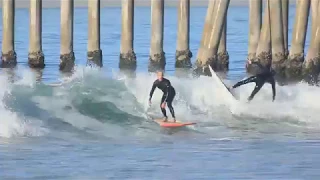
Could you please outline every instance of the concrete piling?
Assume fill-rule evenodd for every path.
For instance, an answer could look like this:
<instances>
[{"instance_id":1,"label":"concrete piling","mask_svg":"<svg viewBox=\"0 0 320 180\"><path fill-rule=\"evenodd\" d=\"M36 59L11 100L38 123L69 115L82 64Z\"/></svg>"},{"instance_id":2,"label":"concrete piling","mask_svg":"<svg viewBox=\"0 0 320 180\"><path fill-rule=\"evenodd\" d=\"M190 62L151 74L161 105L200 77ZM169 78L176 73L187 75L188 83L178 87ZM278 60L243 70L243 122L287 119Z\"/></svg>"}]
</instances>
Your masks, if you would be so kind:
<instances>
[{"instance_id":1,"label":"concrete piling","mask_svg":"<svg viewBox=\"0 0 320 180\"><path fill-rule=\"evenodd\" d=\"M260 33L258 44L256 51L256 55L255 58L247 59L256 62L260 64L265 67L269 67L271 64L272 57L271 53L271 49L270 20L269 5L269 1L267 0L265 4L264 12L263 17L263 22ZM247 72L251 74L256 74L260 72L261 72L261 70L258 66L251 64L246 63ZM250 46L250 52L254 52L253 49L254 49L253 44L251 45ZM252 37L252 42L255 42L256 37Z\"/></svg>"},{"instance_id":2,"label":"concrete piling","mask_svg":"<svg viewBox=\"0 0 320 180\"><path fill-rule=\"evenodd\" d=\"M277 77L289 79L300 79L302 74L306 80L316 81L320 72L320 21L318 20L320 12L320 0L296 0L296 9L291 44L289 53L288 32L289 0L249 0L249 32L247 60L258 62L263 66L273 68L277 73ZM229 55L227 49L227 13L230 0L208 0L208 6L199 49L197 53L194 72L205 75L212 75L207 68L210 64L215 71L226 71L229 67ZM164 6L165 0L151 0L151 32L148 71L152 72L165 69L166 59L163 46L164 42ZM70 71L74 68L75 58L73 46L74 0L60 0L60 34L60 61L59 70L64 71ZM177 35L175 57L175 68L186 71L192 67L191 59L193 55L190 49L190 0L179 0L177 12ZM119 68L135 70L137 66L136 55L134 49L134 0L122 0L121 40L119 60ZM42 0L30 0L30 9L28 63L31 68L39 69L45 67L45 59L42 47ZM2 0L2 42L1 67L14 67L17 63L17 56L15 50L15 0ZM100 38L100 0L89 0L88 5L88 36L87 53L88 65L103 66ZM304 53L310 8L311 6L311 34L310 45L305 58ZM247 71L253 75L262 70L255 65L246 64ZM263 11L262 2L267 2Z\"/></svg>"},{"instance_id":3,"label":"concrete piling","mask_svg":"<svg viewBox=\"0 0 320 180\"><path fill-rule=\"evenodd\" d=\"M75 58L73 48L73 32L74 6L74 0L61 0L61 5L60 10L61 8L61 14L60 19L61 17L61 21L60 34L61 32L60 41L60 46L61 44L60 51L60 62L59 69L62 71L68 71L66 72L73 70Z\"/></svg>"},{"instance_id":4,"label":"concrete piling","mask_svg":"<svg viewBox=\"0 0 320 180\"><path fill-rule=\"evenodd\" d=\"M2 42L1 67L15 67L17 63L17 58L14 45L14 41L15 35L14 36L15 10L15 0L3 0L2 9L2 37Z\"/></svg>"},{"instance_id":5,"label":"concrete piling","mask_svg":"<svg viewBox=\"0 0 320 180\"><path fill-rule=\"evenodd\" d=\"M208 68L208 65L211 65L215 70L216 68L217 54L218 48L220 41L223 28L224 21L226 16L230 0L217 0L215 3L210 1L209 2L208 10L213 8L211 7L215 7L213 13L212 18L211 20L209 16L205 19L210 19L211 23L206 24L204 30L209 30L203 32L207 34L203 34L199 50L197 56L196 64L196 68L194 70L196 74L202 74L210 76L211 74Z\"/></svg>"},{"instance_id":6,"label":"concrete piling","mask_svg":"<svg viewBox=\"0 0 320 180\"><path fill-rule=\"evenodd\" d=\"M311 34L315 34L315 32L317 28L317 23L318 19L317 18L318 14L317 10L318 12L318 7L320 0L311 0L311 29L312 27L311 32ZM310 44L312 44L314 40L312 37L310 40Z\"/></svg>"},{"instance_id":7,"label":"concrete piling","mask_svg":"<svg viewBox=\"0 0 320 180\"><path fill-rule=\"evenodd\" d=\"M248 45L248 53L247 60L254 60L255 56L256 58L256 53L259 41L260 34L262 22L262 0L249 0L249 33L248 38L249 36Z\"/></svg>"},{"instance_id":8,"label":"concrete piling","mask_svg":"<svg viewBox=\"0 0 320 180\"><path fill-rule=\"evenodd\" d=\"M311 84L316 84L319 82L318 77L319 77L320 65L320 22L319 20L315 20L318 16L319 18L320 10L320 3L316 6L312 2L311 7L312 5L312 11L313 15L311 16L316 16L314 20L312 22L312 29L314 28L310 37L311 37L310 44L305 60L303 64L303 74L304 80ZM316 13L318 15L315 15L315 11Z\"/></svg>"},{"instance_id":9,"label":"concrete piling","mask_svg":"<svg viewBox=\"0 0 320 180\"><path fill-rule=\"evenodd\" d=\"M192 53L189 48L189 43L190 23L190 0L180 0L178 7L178 25L177 30L178 28L177 37L177 42L176 55L176 60L175 67L178 68L191 68L192 66L191 62L192 54Z\"/></svg>"},{"instance_id":10,"label":"concrete piling","mask_svg":"<svg viewBox=\"0 0 320 180\"><path fill-rule=\"evenodd\" d=\"M154 72L158 70L164 70L166 62L165 53L163 50L163 43L164 23L164 0L151 0L151 32L150 51L149 62L148 71L150 72Z\"/></svg>"},{"instance_id":11,"label":"concrete piling","mask_svg":"<svg viewBox=\"0 0 320 180\"><path fill-rule=\"evenodd\" d=\"M137 65L136 59L136 55L134 51L133 45L134 39L134 0L122 0L122 20L121 37L120 58L120 60L119 65L120 69L128 69L135 70Z\"/></svg>"},{"instance_id":12,"label":"concrete piling","mask_svg":"<svg viewBox=\"0 0 320 180\"><path fill-rule=\"evenodd\" d=\"M270 21L271 37L272 57L272 67L277 73L277 77L284 77L284 70L285 62L286 58L284 50L283 26L282 19L282 9L281 0L267 0L269 1Z\"/></svg>"},{"instance_id":13,"label":"concrete piling","mask_svg":"<svg viewBox=\"0 0 320 180\"><path fill-rule=\"evenodd\" d=\"M210 35L213 24L212 18L213 18L215 7L216 0L212 0L214 1L209 1L204 24L203 29L200 45L198 52L198 56L202 53L203 49L203 48L200 47L203 46L206 42L207 43L209 37L208 36ZM216 60L216 56L214 54L212 58L214 58L209 60Z\"/></svg>"},{"instance_id":14,"label":"concrete piling","mask_svg":"<svg viewBox=\"0 0 320 180\"><path fill-rule=\"evenodd\" d=\"M29 47L28 62L30 67L35 68L44 68L45 66L44 59L44 55L42 49L42 0L30 0L30 12L29 10L30 16L30 22L29 39L30 37L29 43Z\"/></svg>"},{"instance_id":15,"label":"concrete piling","mask_svg":"<svg viewBox=\"0 0 320 180\"><path fill-rule=\"evenodd\" d=\"M87 56L88 60L87 64L91 66L96 65L99 67L103 67L102 58L102 51L100 48L100 0L89 0L88 3L88 39L87 50L88 48Z\"/></svg>"},{"instance_id":16,"label":"concrete piling","mask_svg":"<svg viewBox=\"0 0 320 180\"><path fill-rule=\"evenodd\" d=\"M306 37L307 30L308 20L310 5L310 0L296 0L296 13L292 37L291 47L287 62L286 63L286 77L291 79L294 78L294 79L298 78L301 74L301 70L304 59L304 49Z\"/></svg>"},{"instance_id":17,"label":"concrete piling","mask_svg":"<svg viewBox=\"0 0 320 180\"><path fill-rule=\"evenodd\" d=\"M223 28L220 40L218 49L217 56L216 70L219 71L224 71L228 70L229 66L229 55L227 49L227 14L224 20Z\"/></svg>"}]
</instances>

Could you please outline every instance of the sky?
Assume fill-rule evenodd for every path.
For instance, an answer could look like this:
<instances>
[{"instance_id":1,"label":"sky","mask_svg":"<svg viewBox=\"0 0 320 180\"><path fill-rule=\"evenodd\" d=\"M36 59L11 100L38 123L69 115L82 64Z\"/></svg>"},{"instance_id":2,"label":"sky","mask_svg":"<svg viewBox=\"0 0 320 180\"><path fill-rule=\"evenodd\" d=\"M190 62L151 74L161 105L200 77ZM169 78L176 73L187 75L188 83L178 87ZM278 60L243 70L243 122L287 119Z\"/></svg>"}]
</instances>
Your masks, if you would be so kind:
<instances>
[{"instance_id":1,"label":"sky","mask_svg":"<svg viewBox=\"0 0 320 180\"><path fill-rule=\"evenodd\" d=\"M46 8L56 8L60 7L60 1L62 0L42 0L43 2L43 7ZM102 7L111 6L120 6L122 0L101 0L101 5ZM16 8L28 8L30 3L30 0L15 0L16 4ZM190 0L191 7L192 6L206 6L209 0ZM249 0L230 0L230 5L238 5L247 6ZM92 0L74 0L75 4L75 7L87 7L88 1L94 1ZM135 5L138 6L150 6L150 4L151 0L135 0ZM175 6L180 1L178 0L165 0L165 5L168 6ZM288 0L292 3L296 2L294 1L296 0ZM2 7L2 3L0 3L0 7Z\"/></svg>"}]
</instances>

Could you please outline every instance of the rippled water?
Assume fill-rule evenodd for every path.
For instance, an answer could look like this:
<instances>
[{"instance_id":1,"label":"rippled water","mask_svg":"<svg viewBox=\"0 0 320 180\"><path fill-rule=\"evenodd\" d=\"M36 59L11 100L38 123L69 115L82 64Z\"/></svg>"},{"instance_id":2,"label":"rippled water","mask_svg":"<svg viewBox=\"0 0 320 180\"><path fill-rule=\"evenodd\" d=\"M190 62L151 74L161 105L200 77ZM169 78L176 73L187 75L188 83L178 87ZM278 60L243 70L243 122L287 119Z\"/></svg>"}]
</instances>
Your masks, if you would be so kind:
<instances>
[{"instance_id":1,"label":"rippled water","mask_svg":"<svg viewBox=\"0 0 320 180\"><path fill-rule=\"evenodd\" d=\"M150 38L150 8L139 7L135 11L135 50L138 60L136 78L128 78L118 71L118 61L120 45L120 8L104 8L101 12L101 44L104 66L101 70L85 68L87 47L87 9L76 8L75 13L74 51L76 56L77 70L72 76L64 77L58 72L60 42L59 9L43 9L43 48L45 55L46 66L41 77L42 81L37 81L39 75L27 68L28 40L28 9L16 9L16 48L19 64L15 72L2 70L0 93L2 100L0 104L0 173L1 179L228 179L318 179L320 165L319 158L319 107L320 95L318 87L311 87L305 84L286 86L277 86L277 95L275 103L271 102L271 87L267 84L250 104L246 104L246 99L253 89L253 84L238 88L235 93L240 98L240 102L228 102L210 77L190 78L179 78L175 76L174 61L176 38L176 16L177 12L175 8L165 8L165 19L164 48L167 58L166 75L175 87L177 94L174 104L177 118L186 121L196 121L197 125L174 130L160 128L149 118L161 116L159 108L161 92L156 89L151 107L147 106L148 95L155 75L147 73ZM228 49L230 56L230 70L225 82L230 85L246 76L244 66L247 52L248 30L248 7L230 7L228 15ZM191 8L190 46L194 56L194 63L201 36L206 8ZM291 6L289 26L289 43L290 41L295 9ZM6 77L16 77L13 83ZM310 38L308 33L306 48Z\"/></svg>"}]
</instances>

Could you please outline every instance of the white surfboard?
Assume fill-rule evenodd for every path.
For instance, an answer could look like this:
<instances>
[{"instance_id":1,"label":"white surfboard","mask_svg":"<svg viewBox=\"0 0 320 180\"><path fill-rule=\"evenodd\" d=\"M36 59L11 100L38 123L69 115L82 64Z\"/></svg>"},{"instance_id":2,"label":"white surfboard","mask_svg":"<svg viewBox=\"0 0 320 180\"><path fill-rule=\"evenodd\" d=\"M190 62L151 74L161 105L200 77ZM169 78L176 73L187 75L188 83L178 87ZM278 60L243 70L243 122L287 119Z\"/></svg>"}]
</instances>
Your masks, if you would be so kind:
<instances>
[{"instance_id":1,"label":"white surfboard","mask_svg":"<svg viewBox=\"0 0 320 180\"><path fill-rule=\"evenodd\" d=\"M227 87L216 74L213 70L209 64L209 68L212 75L212 78L216 81L214 82L218 82L215 84L217 84L223 93L223 97L227 99L226 100L229 102L233 102L237 100L235 98L232 94L228 89Z\"/></svg>"}]
</instances>

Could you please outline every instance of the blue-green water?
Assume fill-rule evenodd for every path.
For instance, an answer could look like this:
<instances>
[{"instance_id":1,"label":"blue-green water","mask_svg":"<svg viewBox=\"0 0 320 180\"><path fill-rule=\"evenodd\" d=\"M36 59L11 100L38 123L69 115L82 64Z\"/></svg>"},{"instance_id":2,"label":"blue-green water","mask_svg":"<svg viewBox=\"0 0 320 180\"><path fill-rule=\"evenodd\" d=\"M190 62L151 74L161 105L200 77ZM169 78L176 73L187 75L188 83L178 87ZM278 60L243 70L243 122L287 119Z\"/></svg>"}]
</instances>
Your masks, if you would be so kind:
<instances>
[{"instance_id":1,"label":"blue-green water","mask_svg":"<svg viewBox=\"0 0 320 180\"><path fill-rule=\"evenodd\" d=\"M253 84L236 88L236 93L240 98L240 103L228 102L211 77L189 78L180 78L175 76L174 61L176 38L176 18L177 12L175 8L165 8L164 49L167 59L166 76L176 88L177 94L174 104L177 118L183 121L195 121L198 125L174 130L162 129L148 117L153 116L161 116L159 106L161 95L159 90L155 91L152 107L148 107L148 95L155 75L147 73L150 38L150 9L138 7L135 11L135 37L134 45L138 60L136 78L127 78L118 71L118 61L120 45L120 8L104 8L101 12L101 44L104 66L101 70L85 68L87 47L87 9L75 9L74 46L77 66L77 70L72 76L64 77L58 71L60 43L60 9L43 9L43 48L45 55L46 67L40 77L27 67L29 15L27 9L16 9L16 48L19 64L14 72L1 70L0 83L0 96L2 100L0 104L0 179L317 179L320 173L319 135L320 95L318 87L310 87L305 84L277 87L277 95L275 103L271 102L271 86L267 84L250 104L246 104L246 99L253 89ZM228 17L227 47L230 55L230 70L225 81L229 85L245 77L244 66L247 52L248 30L248 7L230 7ZM190 47L194 55L192 62L194 63L201 36L206 8L191 8ZM295 8L291 6L289 26L289 43L293 25ZM59 86L48 85L53 83L63 83ZM309 29L308 31L306 48L309 41ZM15 81L9 82L13 76ZM232 116L230 109L235 112Z\"/></svg>"}]
</instances>

